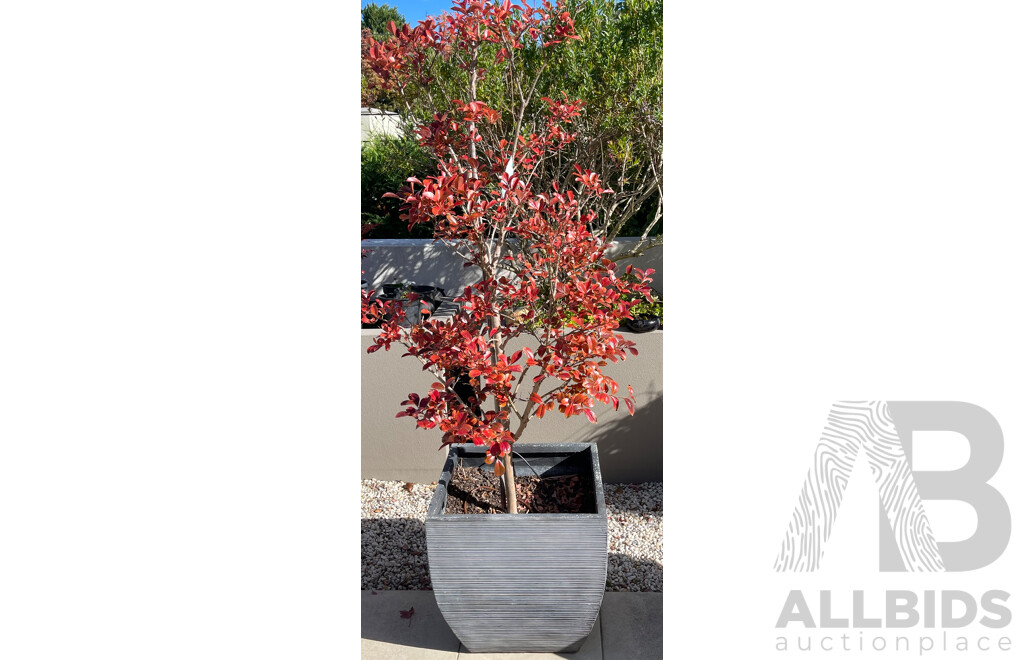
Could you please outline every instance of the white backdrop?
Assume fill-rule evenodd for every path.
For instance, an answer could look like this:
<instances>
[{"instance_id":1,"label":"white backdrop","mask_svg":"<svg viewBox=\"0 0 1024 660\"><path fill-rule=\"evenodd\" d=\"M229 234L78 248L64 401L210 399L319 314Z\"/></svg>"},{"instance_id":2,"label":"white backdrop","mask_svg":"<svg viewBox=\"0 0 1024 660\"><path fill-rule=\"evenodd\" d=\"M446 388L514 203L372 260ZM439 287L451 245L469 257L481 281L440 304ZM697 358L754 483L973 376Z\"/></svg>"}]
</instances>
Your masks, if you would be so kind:
<instances>
[{"instance_id":1,"label":"white backdrop","mask_svg":"<svg viewBox=\"0 0 1024 660\"><path fill-rule=\"evenodd\" d=\"M669 149L681 154L669 177L681 182L679 196L665 206L668 217L682 211L686 221L670 239L681 278L672 284L688 293L683 311L668 310L694 320L666 353L666 397L680 424L667 423L666 658L890 657L877 653L797 652L793 637L806 631L790 625L789 654L776 652L774 626L790 589L803 588L816 619L818 589L834 589L834 615L850 616L850 589L864 589L870 617L884 589L962 589L980 596L987 589L1006 589L1009 606L1020 617L1022 542L1018 531L1002 558L981 571L947 574L878 573L878 494L863 462L851 482L820 572L775 574L773 563L833 400L957 400L981 405L995 416L1005 433L1005 457L992 483L1007 500L1012 516L1024 517L1024 320L1021 311L1024 152L1023 89L1007 83L1021 74L1024 44L1018 36L1024 14L1012 3L701 3L680 14L680 34L665 45L669 56L694 65L682 67L666 105L676 105ZM973 515L925 502L937 530L955 536L973 531ZM921 449L916 459L944 463L964 454L955 448ZM1024 648L1018 620L991 635L1012 637L1016 655ZM926 657L1017 657L993 651L986 655L930 652ZM889 637L939 633L919 629L883 632ZM964 629L968 636L987 634L977 625ZM891 657L918 657L916 647Z\"/></svg>"}]
</instances>

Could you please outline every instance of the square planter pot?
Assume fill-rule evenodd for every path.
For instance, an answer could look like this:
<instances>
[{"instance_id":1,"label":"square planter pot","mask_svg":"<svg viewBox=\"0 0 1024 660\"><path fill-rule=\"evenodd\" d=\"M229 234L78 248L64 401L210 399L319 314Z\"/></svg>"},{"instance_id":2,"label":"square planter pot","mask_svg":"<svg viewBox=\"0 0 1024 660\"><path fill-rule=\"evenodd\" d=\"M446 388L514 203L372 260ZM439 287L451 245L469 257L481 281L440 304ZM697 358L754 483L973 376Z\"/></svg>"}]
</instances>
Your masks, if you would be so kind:
<instances>
[{"instance_id":1,"label":"square planter pot","mask_svg":"<svg viewBox=\"0 0 1024 660\"><path fill-rule=\"evenodd\" d=\"M447 623L470 652L576 652L590 633L598 615L606 588L607 564L607 517L596 445L582 443L516 444L513 449L530 463L512 455L516 475L532 475L531 465L542 477L575 474L593 484L594 500L585 504L584 513L537 514L444 514L447 489L459 459L468 468L484 464L485 447L453 444L425 519L429 571L437 604Z\"/></svg>"}]
</instances>

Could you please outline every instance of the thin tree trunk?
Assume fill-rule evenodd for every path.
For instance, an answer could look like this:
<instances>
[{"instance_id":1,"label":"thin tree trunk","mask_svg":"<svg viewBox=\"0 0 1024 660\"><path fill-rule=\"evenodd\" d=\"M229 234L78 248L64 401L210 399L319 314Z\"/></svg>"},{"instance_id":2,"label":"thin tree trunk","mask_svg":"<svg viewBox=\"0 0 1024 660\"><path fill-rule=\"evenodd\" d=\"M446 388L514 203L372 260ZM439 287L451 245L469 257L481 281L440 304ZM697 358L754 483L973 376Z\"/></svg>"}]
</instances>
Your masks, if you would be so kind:
<instances>
[{"instance_id":1,"label":"thin tree trunk","mask_svg":"<svg viewBox=\"0 0 1024 660\"><path fill-rule=\"evenodd\" d=\"M505 470L503 476L505 488L506 512L512 514L518 513L517 501L514 478L514 469L512 463L512 455L511 452L502 459ZM492 365L497 365L498 340L497 336L492 340L491 361ZM489 326L493 329L499 328L501 322L499 316L488 316ZM496 397L493 405L495 412L499 412L501 408Z\"/></svg>"},{"instance_id":2,"label":"thin tree trunk","mask_svg":"<svg viewBox=\"0 0 1024 660\"><path fill-rule=\"evenodd\" d=\"M506 509L507 513L514 514L518 513L517 501L514 478L514 471L511 452L503 458L504 472L503 478L505 487ZM478 48L474 44L471 54L471 68L469 74L469 95L471 103L477 100L478 56ZM497 356L499 348L499 340L496 336L492 343L491 359L493 366L498 363ZM491 328L496 329L500 327L501 321L499 316L489 316L488 321ZM477 156L476 143L471 140L469 146L470 156L474 160ZM473 180L478 177L478 170L474 166L471 171ZM495 401L495 412L498 412L500 407L496 398ZM470 124L471 132L476 128L475 122ZM498 254L494 254L493 261L497 260ZM487 253L490 254L490 246ZM500 251L500 246L496 249Z\"/></svg>"},{"instance_id":3,"label":"thin tree trunk","mask_svg":"<svg viewBox=\"0 0 1024 660\"><path fill-rule=\"evenodd\" d=\"M510 452L503 458L505 469L503 478L505 486L506 498L506 509L509 514L518 514L516 490L515 492L514 470L512 460L512 453Z\"/></svg>"}]
</instances>

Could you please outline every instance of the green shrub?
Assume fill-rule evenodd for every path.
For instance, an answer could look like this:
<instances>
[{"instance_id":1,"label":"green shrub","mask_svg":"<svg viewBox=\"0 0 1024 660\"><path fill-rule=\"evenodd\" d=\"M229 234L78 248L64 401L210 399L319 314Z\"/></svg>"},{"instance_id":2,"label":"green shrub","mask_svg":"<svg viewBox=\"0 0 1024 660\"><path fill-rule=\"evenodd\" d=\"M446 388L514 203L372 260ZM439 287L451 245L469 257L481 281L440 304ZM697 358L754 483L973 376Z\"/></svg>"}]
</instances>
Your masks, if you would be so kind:
<instances>
[{"instance_id":1,"label":"green shrub","mask_svg":"<svg viewBox=\"0 0 1024 660\"><path fill-rule=\"evenodd\" d=\"M651 294L652 302L644 298L638 298L639 301L631 307L631 316L636 319L646 316L656 317L663 322L663 300L659 291L651 287ZM639 281L638 277L632 273L622 273L621 278L627 281ZM630 298L624 295L622 300L630 300Z\"/></svg>"},{"instance_id":2,"label":"green shrub","mask_svg":"<svg viewBox=\"0 0 1024 660\"><path fill-rule=\"evenodd\" d=\"M663 322L663 303L659 295L656 291L652 290L652 296L655 302L649 302L645 298L631 308L631 314L634 318L638 318L646 316L652 317L656 317Z\"/></svg>"},{"instance_id":3,"label":"green shrub","mask_svg":"<svg viewBox=\"0 0 1024 660\"><path fill-rule=\"evenodd\" d=\"M361 223L373 225L366 238L431 238L433 233L424 225L419 225L410 233L407 223L399 219L402 202L394 198L383 198L384 193L394 192L406 185L406 179L412 175L421 178L436 174L436 167L430 155L418 145L415 139L407 137L394 137L375 135L361 146Z\"/></svg>"}]
</instances>

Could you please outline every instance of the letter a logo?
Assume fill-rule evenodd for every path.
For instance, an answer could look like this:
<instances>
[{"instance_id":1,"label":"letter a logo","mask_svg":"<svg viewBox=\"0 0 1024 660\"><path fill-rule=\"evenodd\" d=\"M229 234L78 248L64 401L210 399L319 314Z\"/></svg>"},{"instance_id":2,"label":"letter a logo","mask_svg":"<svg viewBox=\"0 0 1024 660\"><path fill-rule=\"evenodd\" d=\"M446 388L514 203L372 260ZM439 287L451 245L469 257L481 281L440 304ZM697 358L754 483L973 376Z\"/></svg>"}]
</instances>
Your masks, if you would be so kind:
<instances>
[{"instance_id":1,"label":"letter a logo","mask_svg":"<svg viewBox=\"0 0 1024 660\"><path fill-rule=\"evenodd\" d=\"M1002 459L1003 437L997 422L988 412L978 406L956 402L836 402L832 408L774 566L776 571L813 571L818 570L857 456L863 449L880 496L880 570L922 572L975 570L989 564L1001 555L1009 542L1010 514L1004 498L986 482L993 476ZM965 467L949 472L912 472L911 467L912 432L938 430L959 432L970 442L971 458ZM972 538L948 544L936 541L922 500L964 500L977 512L978 527Z\"/></svg>"}]
</instances>

